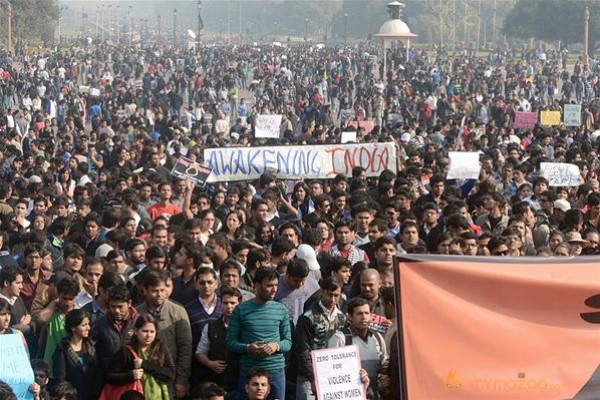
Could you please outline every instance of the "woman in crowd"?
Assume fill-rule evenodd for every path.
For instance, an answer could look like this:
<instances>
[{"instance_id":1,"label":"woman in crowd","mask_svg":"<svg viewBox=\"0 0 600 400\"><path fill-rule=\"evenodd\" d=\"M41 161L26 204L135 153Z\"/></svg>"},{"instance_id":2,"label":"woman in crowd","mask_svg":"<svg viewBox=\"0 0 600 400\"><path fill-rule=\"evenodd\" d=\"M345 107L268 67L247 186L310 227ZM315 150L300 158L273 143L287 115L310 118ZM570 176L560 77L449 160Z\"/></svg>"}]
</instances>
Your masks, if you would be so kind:
<instances>
[{"instance_id":1,"label":"woman in crowd","mask_svg":"<svg viewBox=\"0 0 600 400\"><path fill-rule=\"evenodd\" d=\"M76 309L69 312L65 317L65 329L67 336L61 341L56 350L53 357L52 382L54 384L62 382L68 382L72 384L77 391L79 400L97 399L100 389L98 386L97 365L96 354L94 343L89 339L90 325L90 319L88 314L84 311L80 309Z\"/></svg>"},{"instance_id":2,"label":"woman in crowd","mask_svg":"<svg viewBox=\"0 0 600 400\"><path fill-rule=\"evenodd\" d=\"M134 325L134 333L130 345L122 346L113 358L111 372L106 375L106 383L114 385L125 385L140 379L145 400L171 400L170 386L175 377L175 365L168 350L157 337L158 325L154 317L148 314L140 314Z\"/></svg>"}]
</instances>

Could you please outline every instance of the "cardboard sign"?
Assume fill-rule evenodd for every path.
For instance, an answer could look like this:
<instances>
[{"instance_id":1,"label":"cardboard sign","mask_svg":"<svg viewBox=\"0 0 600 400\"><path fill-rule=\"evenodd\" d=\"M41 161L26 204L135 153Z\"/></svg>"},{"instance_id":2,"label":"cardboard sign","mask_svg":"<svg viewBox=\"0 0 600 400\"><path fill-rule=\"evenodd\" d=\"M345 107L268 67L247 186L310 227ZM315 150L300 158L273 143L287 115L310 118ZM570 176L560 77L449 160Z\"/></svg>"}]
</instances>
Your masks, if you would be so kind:
<instances>
[{"instance_id":1,"label":"cardboard sign","mask_svg":"<svg viewBox=\"0 0 600 400\"><path fill-rule=\"evenodd\" d=\"M263 172L271 172L281 179L331 179L338 174L350 176L354 167L359 166L365 168L367 177L378 176L385 168L396 172L396 148L393 142L387 143L376 143L288 146L260 147L234 147L212 148L204 150L204 159L212 171L208 182L241 181L258 179Z\"/></svg>"},{"instance_id":2,"label":"cardboard sign","mask_svg":"<svg viewBox=\"0 0 600 400\"><path fill-rule=\"evenodd\" d=\"M350 142L356 142L357 134L357 132L355 131L343 131L341 134L341 142L342 144Z\"/></svg>"},{"instance_id":3,"label":"cardboard sign","mask_svg":"<svg viewBox=\"0 0 600 400\"><path fill-rule=\"evenodd\" d=\"M282 119L282 115L257 115L256 121L255 132L255 138L273 138L277 139L280 135L280 128Z\"/></svg>"},{"instance_id":4,"label":"cardboard sign","mask_svg":"<svg viewBox=\"0 0 600 400\"><path fill-rule=\"evenodd\" d=\"M540 122L542 125L551 126L556 126L561 124L561 115L560 111L541 111L540 114Z\"/></svg>"},{"instance_id":5,"label":"cardboard sign","mask_svg":"<svg viewBox=\"0 0 600 400\"><path fill-rule=\"evenodd\" d=\"M566 126L581 126L581 104L564 104L564 112L563 119Z\"/></svg>"},{"instance_id":6,"label":"cardboard sign","mask_svg":"<svg viewBox=\"0 0 600 400\"><path fill-rule=\"evenodd\" d=\"M523 129L530 129L534 127L537 122L538 118L537 112L516 112L515 119L515 127Z\"/></svg>"},{"instance_id":7,"label":"cardboard sign","mask_svg":"<svg viewBox=\"0 0 600 400\"><path fill-rule=\"evenodd\" d=\"M88 86L80 85L79 88L79 93L83 94L85 93L89 93L90 89L90 87Z\"/></svg>"},{"instance_id":8,"label":"cardboard sign","mask_svg":"<svg viewBox=\"0 0 600 400\"><path fill-rule=\"evenodd\" d=\"M481 168L479 161L479 152L449 152L450 166L446 179L479 179Z\"/></svg>"},{"instance_id":9,"label":"cardboard sign","mask_svg":"<svg viewBox=\"0 0 600 400\"><path fill-rule=\"evenodd\" d=\"M204 186L207 180L211 173L211 169L208 165L195 162L185 157L180 157L170 174L180 179L189 179L197 184L195 185Z\"/></svg>"},{"instance_id":10,"label":"cardboard sign","mask_svg":"<svg viewBox=\"0 0 600 400\"><path fill-rule=\"evenodd\" d=\"M311 352L313 368L317 393L317 399L324 400L334 400L338 399L351 400L366 400L366 394L360 379L359 372L361 368L361 363L359 350L356 345L342 347L318 350L314 350Z\"/></svg>"},{"instance_id":11,"label":"cardboard sign","mask_svg":"<svg viewBox=\"0 0 600 400\"><path fill-rule=\"evenodd\" d=\"M89 90L89 94L92 96L99 97L101 93L100 90L101 89L94 88L90 88Z\"/></svg>"},{"instance_id":12,"label":"cardboard sign","mask_svg":"<svg viewBox=\"0 0 600 400\"><path fill-rule=\"evenodd\" d=\"M12 389L19 400L33 400L33 395L29 390L30 384L34 382L34 375L30 364L29 357L24 345L23 338L20 334L7 334L5 335L0 335L0 380L6 382Z\"/></svg>"},{"instance_id":13,"label":"cardboard sign","mask_svg":"<svg viewBox=\"0 0 600 400\"><path fill-rule=\"evenodd\" d=\"M540 174L549 181L549 186L565 187L574 186L580 186L580 171L578 166L574 164L564 163L541 162L540 165Z\"/></svg>"},{"instance_id":14,"label":"cardboard sign","mask_svg":"<svg viewBox=\"0 0 600 400\"><path fill-rule=\"evenodd\" d=\"M388 319L383 316L373 313L371 313L371 321L369 327L370 325L371 330L376 331L382 334L384 334L387 332L388 328L386 325L387 320Z\"/></svg>"}]
</instances>

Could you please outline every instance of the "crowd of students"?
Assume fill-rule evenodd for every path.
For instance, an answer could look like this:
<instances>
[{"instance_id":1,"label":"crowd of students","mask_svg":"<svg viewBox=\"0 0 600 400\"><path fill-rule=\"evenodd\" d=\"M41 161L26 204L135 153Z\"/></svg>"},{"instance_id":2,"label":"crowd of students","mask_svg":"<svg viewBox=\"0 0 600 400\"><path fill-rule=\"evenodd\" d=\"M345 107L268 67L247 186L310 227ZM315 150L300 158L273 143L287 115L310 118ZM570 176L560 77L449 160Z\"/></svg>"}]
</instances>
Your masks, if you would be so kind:
<instances>
[{"instance_id":1,"label":"crowd of students","mask_svg":"<svg viewBox=\"0 0 600 400\"><path fill-rule=\"evenodd\" d=\"M390 49L386 77L375 46L367 41L354 47L246 45L201 47L197 50L99 45L14 59L9 53L0 56L0 174L0 334L20 334L32 361L36 381L30 386L37 399L265 399L315 399L317 392L310 351L353 344L359 346L362 369L359 379L371 399L395 399L399 390L394 270L403 254L436 254L478 256L576 256L599 253L600 191L597 157L600 107L594 96L600 87L597 71L580 62L569 72L560 53L496 51L486 61L464 53L441 53ZM284 180L266 171L258 180L200 185L169 174L180 156L203 162L203 149L215 147L338 143L349 121L373 121L370 131L358 123L356 142L396 142L398 167L370 177L361 166L332 179ZM582 104L582 126L515 128L516 111L560 110L570 102ZM480 179L460 181L446 179L449 151L480 151ZM552 187L538 171L543 161L575 163L581 171L579 187ZM253 136L257 114L283 114L279 139L258 139Z\"/></svg>"}]
</instances>

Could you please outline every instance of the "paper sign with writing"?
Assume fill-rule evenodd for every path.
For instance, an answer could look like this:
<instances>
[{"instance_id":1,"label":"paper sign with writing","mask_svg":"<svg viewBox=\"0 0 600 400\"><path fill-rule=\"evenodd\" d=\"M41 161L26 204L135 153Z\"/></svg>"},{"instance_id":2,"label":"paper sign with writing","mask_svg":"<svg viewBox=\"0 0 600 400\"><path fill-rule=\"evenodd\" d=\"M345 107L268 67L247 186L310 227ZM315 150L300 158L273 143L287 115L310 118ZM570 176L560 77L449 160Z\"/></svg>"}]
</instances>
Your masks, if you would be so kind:
<instances>
[{"instance_id":1,"label":"paper sign with writing","mask_svg":"<svg viewBox=\"0 0 600 400\"><path fill-rule=\"evenodd\" d=\"M341 134L341 142L342 144L350 142L356 142L357 132L355 131L343 131Z\"/></svg>"},{"instance_id":2,"label":"paper sign with writing","mask_svg":"<svg viewBox=\"0 0 600 400\"><path fill-rule=\"evenodd\" d=\"M447 179L478 179L480 174L481 168L479 161L479 152L449 152L450 166L447 176Z\"/></svg>"},{"instance_id":3,"label":"paper sign with writing","mask_svg":"<svg viewBox=\"0 0 600 400\"><path fill-rule=\"evenodd\" d=\"M540 114L540 121L542 125L550 126L554 126L562 124L561 123L561 115L560 111L541 111Z\"/></svg>"},{"instance_id":4,"label":"paper sign with writing","mask_svg":"<svg viewBox=\"0 0 600 400\"><path fill-rule=\"evenodd\" d=\"M344 347L318 350L313 350L311 354L318 400L335 400L339 399L350 400L366 400L366 394L363 386L361 382L359 372L361 368L360 354L357 345L353 345Z\"/></svg>"},{"instance_id":5,"label":"paper sign with writing","mask_svg":"<svg viewBox=\"0 0 600 400\"><path fill-rule=\"evenodd\" d=\"M89 94L92 96L98 97L101 94L100 89L94 88L90 88L89 90Z\"/></svg>"},{"instance_id":6,"label":"paper sign with writing","mask_svg":"<svg viewBox=\"0 0 600 400\"><path fill-rule=\"evenodd\" d=\"M580 172L579 168L576 164L542 162L540 165L540 174L549 181L549 186L565 187L574 186L579 186Z\"/></svg>"},{"instance_id":7,"label":"paper sign with writing","mask_svg":"<svg viewBox=\"0 0 600 400\"><path fill-rule=\"evenodd\" d=\"M516 112L515 119L515 127L523 129L530 129L534 127L537 122L538 118L537 112Z\"/></svg>"},{"instance_id":8,"label":"paper sign with writing","mask_svg":"<svg viewBox=\"0 0 600 400\"><path fill-rule=\"evenodd\" d=\"M279 138L280 134L280 128L282 119L282 115L257 115L256 121L255 132L255 138Z\"/></svg>"},{"instance_id":9,"label":"paper sign with writing","mask_svg":"<svg viewBox=\"0 0 600 400\"><path fill-rule=\"evenodd\" d=\"M21 334L8 334L6 335L0 335L0 380L6 382L12 389L19 400L33 400L33 394L29 391L29 387L34 381L34 376Z\"/></svg>"},{"instance_id":10,"label":"paper sign with writing","mask_svg":"<svg viewBox=\"0 0 600 400\"><path fill-rule=\"evenodd\" d=\"M84 93L89 93L90 89L90 87L88 86L80 85L79 88L79 92L83 94Z\"/></svg>"},{"instance_id":11,"label":"paper sign with writing","mask_svg":"<svg viewBox=\"0 0 600 400\"><path fill-rule=\"evenodd\" d=\"M565 104L564 107L564 117L563 115L565 126L577 126L581 125L581 104Z\"/></svg>"},{"instance_id":12,"label":"paper sign with writing","mask_svg":"<svg viewBox=\"0 0 600 400\"><path fill-rule=\"evenodd\" d=\"M263 172L270 172L282 179L331 179L338 174L350 176L354 167L359 166L365 168L367 177L378 176L385 168L396 172L396 148L393 142L387 143L375 143L320 145L262 147L233 147L204 149L204 160L212 171L207 182L241 181L258 179Z\"/></svg>"},{"instance_id":13,"label":"paper sign with writing","mask_svg":"<svg viewBox=\"0 0 600 400\"><path fill-rule=\"evenodd\" d=\"M203 186L206 182L211 172L210 168L205 164L198 163L189 159L185 157L180 157L171 172L171 176L172 175L180 179L188 179L196 183L196 185Z\"/></svg>"}]
</instances>

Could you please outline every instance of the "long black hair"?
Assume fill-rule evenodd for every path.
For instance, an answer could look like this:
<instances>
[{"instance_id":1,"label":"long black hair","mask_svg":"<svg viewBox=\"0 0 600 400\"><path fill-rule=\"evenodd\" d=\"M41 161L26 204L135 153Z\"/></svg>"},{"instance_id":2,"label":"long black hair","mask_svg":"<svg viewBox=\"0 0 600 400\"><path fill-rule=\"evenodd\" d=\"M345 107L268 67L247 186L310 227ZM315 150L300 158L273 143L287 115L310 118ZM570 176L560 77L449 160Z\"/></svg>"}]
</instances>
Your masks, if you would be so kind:
<instances>
[{"instance_id":1,"label":"long black hair","mask_svg":"<svg viewBox=\"0 0 600 400\"><path fill-rule=\"evenodd\" d=\"M147 350L146 355L147 359L152 360L157 362L161 365L163 365L166 357L164 348L158 337L158 323L152 315L145 313L139 315L134 325L135 330L141 329L145 325L149 323L153 324L156 330L156 335L155 339L152 343ZM136 334L131 338L131 343L134 348L138 348L139 345Z\"/></svg>"}]
</instances>

